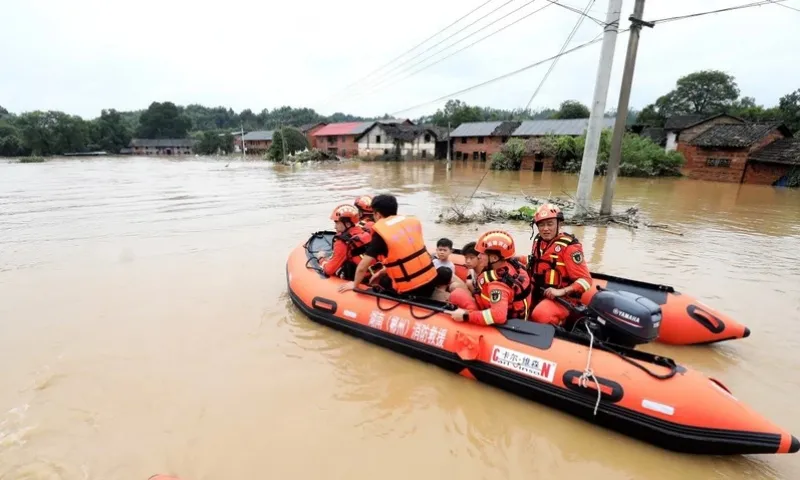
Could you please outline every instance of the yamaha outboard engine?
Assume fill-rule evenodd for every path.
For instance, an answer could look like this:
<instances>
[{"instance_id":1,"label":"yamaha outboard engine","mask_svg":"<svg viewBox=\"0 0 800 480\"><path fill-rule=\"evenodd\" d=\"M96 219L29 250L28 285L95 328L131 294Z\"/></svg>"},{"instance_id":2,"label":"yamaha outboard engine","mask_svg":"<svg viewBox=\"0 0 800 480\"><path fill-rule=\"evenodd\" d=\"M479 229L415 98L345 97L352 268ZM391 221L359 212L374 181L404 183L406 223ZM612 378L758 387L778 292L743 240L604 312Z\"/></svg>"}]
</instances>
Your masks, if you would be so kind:
<instances>
[{"instance_id":1,"label":"yamaha outboard engine","mask_svg":"<svg viewBox=\"0 0 800 480\"><path fill-rule=\"evenodd\" d=\"M589 310L596 315L601 339L605 342L632 348L638 345L652 342L658 337L662 315L661 309L659 305L647 298L627 291L601 290L594 295L588 305Z\"/></svg>"}]
</instances>

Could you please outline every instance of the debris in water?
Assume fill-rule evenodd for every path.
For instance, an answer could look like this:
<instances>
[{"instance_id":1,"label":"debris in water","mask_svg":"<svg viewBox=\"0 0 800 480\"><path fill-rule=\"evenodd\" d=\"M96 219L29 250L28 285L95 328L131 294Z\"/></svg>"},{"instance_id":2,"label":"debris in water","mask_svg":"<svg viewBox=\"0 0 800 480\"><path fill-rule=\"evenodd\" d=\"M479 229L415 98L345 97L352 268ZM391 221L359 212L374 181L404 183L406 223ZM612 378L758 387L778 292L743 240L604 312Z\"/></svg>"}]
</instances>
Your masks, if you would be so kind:
<instances>
[{"instance_id":1,"label":"debris in water","mask_svg":"<svg viewBox=\"0 0 800 480\"><path fill-rule=\"evenodd\" d=\"M679 235L684 235L665 224L643 222L638 218L639 210L637 206L630 207L620 214L601 215L597 212L583 208L574 201L570 196L539 198L522 194L528 204L513 210L507 210L497 207L492 204L482 204L478 212L470 212L466 206L458 206L456 202L439 215L435 223L457 224L482 223L509 221L524 221L528 223L532 221L537 206L545 203L549 203L559 206L564 214L564 225L577 226L607 226L611 224L621 225L627 228L636 229L641 225L651 228L657 228L668 233Z\"/></svg>"}]
</instances>

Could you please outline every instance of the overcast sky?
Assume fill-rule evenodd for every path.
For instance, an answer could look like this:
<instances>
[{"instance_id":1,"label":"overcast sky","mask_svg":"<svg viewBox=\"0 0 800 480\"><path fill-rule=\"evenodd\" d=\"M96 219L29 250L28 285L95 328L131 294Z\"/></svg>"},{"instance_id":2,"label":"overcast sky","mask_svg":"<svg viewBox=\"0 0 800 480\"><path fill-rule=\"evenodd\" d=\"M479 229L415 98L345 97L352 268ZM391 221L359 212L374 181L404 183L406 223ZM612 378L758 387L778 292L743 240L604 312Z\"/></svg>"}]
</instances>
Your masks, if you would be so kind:
<instances>
[{"instance_id":1,"label":"overcast sky","mask_svg":"<svg viewBox=\"0 0 800 480\"><path fill-rule=\"evenodd\" d=\"M92 0L24 1L0 0L0 105L16 113L38 109L60 110L92 119L104 108L127 110L146 108L152 101L172 101L179 104L196 103L257 111L284 105L312 107L324 115L339 111L368 116L399 112L411 118L437 110L446 100L406 110L556 54L580 15L552 5L492 37L400 82L400 78L547 4L543 0L494 0L429 42L351 89L345 88L437 32L487 0L322 1L206 0ZM743 95L754 96L759 104L772 105L783 95L800 87L800 62L796 61L795 46L800 13L775 4L661 24L642 31L631 102L632 107L641 108L672 88L678 77L702 69L721 69L735 76ZM565 99L591 102L600 50L600 42L561 59L531 106L556 106ZM524 107L549 66L545 64L515 76L457 96L468 103L505 108ZM647 0L644 17L650 20L750 3L754 0ZM628 35L618 37L607 110L616 106ZM602 32L600 25L586 18L570 46L592 40ZM608 0L595 0L589 15L604 21ZM634 0L623 0L622 27L627 28ZM455 32L455 36L403 65L398 65ZM559 0L563 4L583 9L589 0ZM473 32L478 33L442 53L436 53ZM489 27L482 27L519 7L523 8ZM502 8L471 26L467 25L506 3ZM800 9L800 0L786 0L785 4Z\"/></svg>"}]
</instances>

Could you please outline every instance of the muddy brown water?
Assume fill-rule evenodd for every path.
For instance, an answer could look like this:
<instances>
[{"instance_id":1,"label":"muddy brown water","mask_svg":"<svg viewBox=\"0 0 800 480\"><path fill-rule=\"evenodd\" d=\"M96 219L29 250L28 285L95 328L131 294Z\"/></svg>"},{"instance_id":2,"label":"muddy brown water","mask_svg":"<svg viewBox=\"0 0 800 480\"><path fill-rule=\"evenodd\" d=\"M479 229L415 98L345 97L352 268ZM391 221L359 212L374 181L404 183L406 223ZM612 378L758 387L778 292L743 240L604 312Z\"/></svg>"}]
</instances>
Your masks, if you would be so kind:
<instances>
[{"instance_id":1,"label":"muddy brown water","mask_svg":"<svg viewBox=\"0 0 800 480\"><path fill-rule=\"evenodd\" d=\"M54 161L42 164L0 164L0 479L144 479L157 472L178 474L186 480L263 478L390 479L424 478L761 479L800 479L799 456L697 457L670 453L484 385L473 382L312 323L289 303L284 270L286 255L312 231L329 227L328 212L339 202L351 202L358 194L390 191L399 197L402 211L423 216L428 242L447 235L461 246L487 227L438 225L432 219L457 196L468 197L485 172L485 165L456 162L448 173L443 163L373 164L278 167L259 162L183 160L130 158ZM682 237L655 230L572 228L584 244L592 270L671 284L734 316L752 329L752 337L711 348L648 346L724 381L737 397L796 435L800 434L800 358L800 191L671 179L622 179L616 196L618 209L637 204L649 218L687 233ZM538 196L575 191L576 177L549 173L489 172L478 195L501 205L521 204L521 191ZM530 250L529 228L521 223L507 225L522 250ZM599 199L603 185L597 180L592 194Z\"/></svg>"}]
</instances>

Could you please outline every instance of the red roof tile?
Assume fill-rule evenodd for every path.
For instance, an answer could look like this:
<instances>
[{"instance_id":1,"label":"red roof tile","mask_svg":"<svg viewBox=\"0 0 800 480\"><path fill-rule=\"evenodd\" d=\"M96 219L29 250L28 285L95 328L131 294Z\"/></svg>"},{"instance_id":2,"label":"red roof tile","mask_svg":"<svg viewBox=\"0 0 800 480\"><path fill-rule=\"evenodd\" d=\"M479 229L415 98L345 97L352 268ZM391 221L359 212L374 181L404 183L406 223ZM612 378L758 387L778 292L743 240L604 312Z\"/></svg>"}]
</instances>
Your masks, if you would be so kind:
<instances>
[{"instance_id":1,"label":"red roof tile","mask_svg":"<svg viewBox=\"0 0 800 480\"><path fill-rule=\"evenodd\" d=\"M364 132L364 131L375 122L346 122L342 123L334 123L325 126L312 135L314 136L350 135L358 135Z\"/></svg>"}]
</instances>

